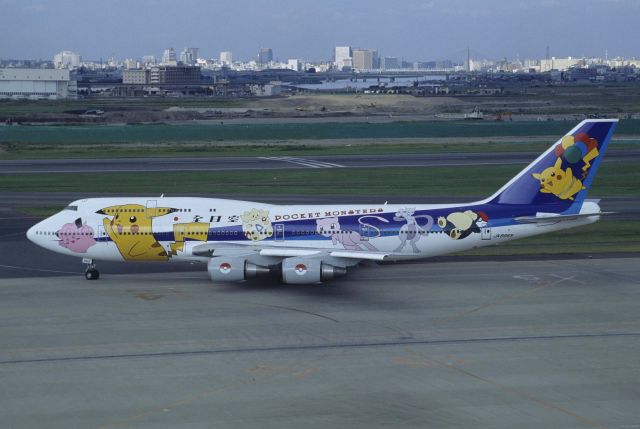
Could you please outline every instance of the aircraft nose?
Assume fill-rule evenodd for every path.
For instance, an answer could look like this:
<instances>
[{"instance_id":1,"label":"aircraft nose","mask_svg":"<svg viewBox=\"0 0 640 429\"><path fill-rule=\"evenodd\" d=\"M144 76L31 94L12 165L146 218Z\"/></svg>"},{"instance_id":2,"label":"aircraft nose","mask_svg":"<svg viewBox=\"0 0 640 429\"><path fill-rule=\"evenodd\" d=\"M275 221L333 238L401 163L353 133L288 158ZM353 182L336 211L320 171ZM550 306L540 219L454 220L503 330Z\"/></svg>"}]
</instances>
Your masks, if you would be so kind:
<instances>
[{"instance_id":1,"label":"aircraft nose","mask_svg":"<svg viewBox=\"0 0 640 429\"><path fill-rule=\"evenodd\" d=\"M36 232L41 229L42 229L41 226L43 222L39 222L31 227L27 230L26 235L27 239L29 240L35 244L39 244L37 240L37 236Z\"/></svg>"},{"instance_id":2,"label":"aircraft nose","mask_svg":"<svg viewBox=\"0 0 640 429\"><path fill-rule=\"evenodd\" d=\"M26 233L26 235L27 239L34 243L36 243L35 239L36 233L36 226L38 225L35 225L28 229L28 230Z\"/></svg>"}]
</instances>

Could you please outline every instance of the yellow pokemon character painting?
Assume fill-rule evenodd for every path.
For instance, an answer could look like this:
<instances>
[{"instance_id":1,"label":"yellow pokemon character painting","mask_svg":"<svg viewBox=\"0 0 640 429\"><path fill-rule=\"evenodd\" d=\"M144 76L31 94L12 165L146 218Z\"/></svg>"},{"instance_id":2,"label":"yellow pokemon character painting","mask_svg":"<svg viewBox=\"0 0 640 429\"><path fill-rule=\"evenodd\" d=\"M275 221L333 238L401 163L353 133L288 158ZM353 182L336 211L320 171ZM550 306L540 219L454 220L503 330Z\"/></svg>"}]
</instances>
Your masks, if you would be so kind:
<instances>
[{"instance_id":1,"label":"yellow pokemon character painting","mask_svg":"<svg viewBox=\"0 0 640 429\"><path fill-rule=\"evenodd\" d=\"M154 237L152 231L152 219L173 212L172 208L148 208L142 205L134 204L105 207L96 213L110 216L103 219L103 223L108 236L116 245L123 258L128 261L140 260L159 261L168 261L169 256L163 247Z\"/></svg>"},{"instance_id":2,"label":"yellow pokemon character painting","mask_svg":"<svg viewBox=\"0 0 640 429\"><path fill-rule=\"evenodd\" d=\"M535 173L532 176L540 181L540 192L545 193L551 193L557 196L561 199L574 199L574 195L581 191L584 187L581 180L573 176L572 168L561 169L562 159L558 158L554 166L546 168L541 174Z\"/></svg>"},{"instance_id":3,"label":"yellow pokemon character painting","mask_svg":"<svg viewBox=\"0 0 640 429\"><path fill-rule=\"evenodd\" d=\"M597 158L599 154L597 141L586 133L582 132L573 135L568 135L564 137L559 144L555 146L553 152L557 157L553 166L548 167L541 172L532 174L534 178L540 181L540 192L552 194L563 200L574 200L575 195L585 188L583 181L587 176L593 160ZM566 167L563 169L563 161Z\"/></svg>"}]
</instances>

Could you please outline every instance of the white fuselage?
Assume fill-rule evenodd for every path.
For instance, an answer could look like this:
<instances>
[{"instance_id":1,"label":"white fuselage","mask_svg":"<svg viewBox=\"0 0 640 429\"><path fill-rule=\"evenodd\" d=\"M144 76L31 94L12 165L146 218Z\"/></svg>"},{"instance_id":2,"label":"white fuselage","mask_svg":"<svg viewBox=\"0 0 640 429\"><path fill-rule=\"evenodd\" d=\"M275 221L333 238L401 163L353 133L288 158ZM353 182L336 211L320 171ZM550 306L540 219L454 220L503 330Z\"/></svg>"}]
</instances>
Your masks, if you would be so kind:
<instances>
[{"instance_id":1,"label":"white fuselage","mask_svg":"<svg viewBox=\"0 0 640 429\"><path fill-rule=\"evenodd\" d=\"M242 245L256 247L277 247L340 250L359 252L386 252L393 255L392 260L424 258L461 251L588 224L598 220L599 207L594 203L586 202L581 212L594 214L569 221L528 224L519 224L510 218L481 213L482 203L444 205L394 204L314 205L275 205L233 200L183 197L175 198L89 198L73 202L67 208L32 227L27 234L30 240L43 247L62 254L96 260L123 261L207 261L210 257L193 255L193 249L204 244Z\"/></svg>"}]
</instances>

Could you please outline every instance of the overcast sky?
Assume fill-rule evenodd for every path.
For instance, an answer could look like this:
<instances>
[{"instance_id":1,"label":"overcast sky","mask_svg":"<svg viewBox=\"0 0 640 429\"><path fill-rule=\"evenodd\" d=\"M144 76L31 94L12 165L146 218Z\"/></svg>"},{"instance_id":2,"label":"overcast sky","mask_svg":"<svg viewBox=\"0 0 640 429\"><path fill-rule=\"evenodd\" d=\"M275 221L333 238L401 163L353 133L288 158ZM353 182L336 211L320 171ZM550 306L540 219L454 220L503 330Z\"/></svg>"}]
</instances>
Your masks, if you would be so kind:
<instances>
[{"instance_id":1,"label":"overcast sky","mask_svg":"<svg viewBox=\"0 0 640 429\"><path fill-rule=\"evenodd\" d=\"M64 50L76 51L86 59L141 57L148 54L160 56L164 47L174 47L178 52L187 46L200 47L200 56L216 58L221 50L232 50L235 59L252 59L260 47L271 47L277 59L298 58L313 60L330 59L336 44L378 49L382 55L418 60L460 59L469 44L476 59L525 58L543 58L548 44L553 56L603 56L606 48L611 56L640 57L640 0L303 0L0 0L0 58L52 58L55 53Z\"/></svg>"}]
</instances>

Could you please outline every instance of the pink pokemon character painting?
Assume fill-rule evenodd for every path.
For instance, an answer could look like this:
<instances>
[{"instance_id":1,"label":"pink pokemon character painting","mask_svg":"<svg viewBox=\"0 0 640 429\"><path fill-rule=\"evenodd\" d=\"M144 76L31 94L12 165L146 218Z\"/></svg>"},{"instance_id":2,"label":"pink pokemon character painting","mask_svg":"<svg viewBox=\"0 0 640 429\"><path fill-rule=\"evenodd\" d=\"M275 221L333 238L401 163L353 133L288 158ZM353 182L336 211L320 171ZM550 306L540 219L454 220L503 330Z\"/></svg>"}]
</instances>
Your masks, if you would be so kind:
<instances>
[{"instance_id":1,"label":"pink pokemon character painting","mask_svg":"<svg viewBox=\"0 0 640 429\"><path fill-rule=\"evenodd\" d=\"M81 219L77 219L74 223L68 223L63 225L56 233L59 239L59 245L72 251L78 253L86 253L88 249L96 243L94 237L94 230L85 223L82 223Z\"/></svg>"}]
</instances>

